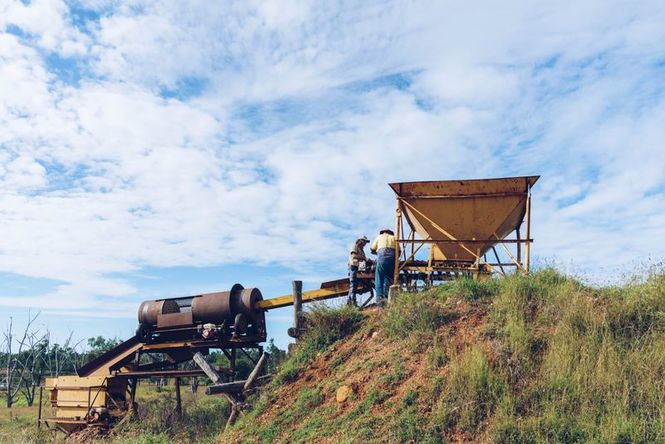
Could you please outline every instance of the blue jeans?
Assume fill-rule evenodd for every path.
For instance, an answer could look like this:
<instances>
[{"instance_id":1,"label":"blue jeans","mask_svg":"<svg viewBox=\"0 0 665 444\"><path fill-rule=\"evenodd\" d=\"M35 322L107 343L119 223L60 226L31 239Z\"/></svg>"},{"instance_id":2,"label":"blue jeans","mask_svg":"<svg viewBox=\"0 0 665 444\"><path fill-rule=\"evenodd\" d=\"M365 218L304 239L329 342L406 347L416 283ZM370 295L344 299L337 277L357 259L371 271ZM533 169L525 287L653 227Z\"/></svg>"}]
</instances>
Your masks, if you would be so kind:
<instances>
[{"instance_id":1,"label":"blue jeans","mask_svg":"<svg viewBox=\"0 0 665 444\"><path fill-rule=\"evenodd\" d=\"M389 287L393 284L394 266L394 258L387 258L383 259L379 259L376 264L375 281L375 287L377 302L382 298L387 298Z\"/></svg>"},{"instance_id":2,"label":"blue jeans","mask_svg":"<svg viewBox=\"0 0 665 444\"><path fill-rule=\"evenodd\" d=\"M349 286L348 299L348 303L356 305L357 303L356 299L357 285L357 278L358 266L349 266Z\"/></svg>"}]
</instances>

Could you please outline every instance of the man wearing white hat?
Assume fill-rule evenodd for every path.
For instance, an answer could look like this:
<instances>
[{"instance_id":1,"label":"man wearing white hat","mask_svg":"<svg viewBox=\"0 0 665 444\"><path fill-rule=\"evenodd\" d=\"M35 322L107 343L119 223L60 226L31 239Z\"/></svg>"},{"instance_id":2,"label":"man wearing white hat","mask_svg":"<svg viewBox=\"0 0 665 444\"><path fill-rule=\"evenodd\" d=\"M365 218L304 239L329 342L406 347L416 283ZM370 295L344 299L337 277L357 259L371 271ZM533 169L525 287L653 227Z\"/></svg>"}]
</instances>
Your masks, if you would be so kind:
<instances>
[{"instance_id":1,"label":"man wearing white hat","mask_svg":"<svg viewBox=\"0 0 665 444\"><path fill-rule=\"evenodd\" d=\"M347 304L350 305L357 305L356 292L357 294L357 275L360 265L367 262L367 259L364 250L365 245L370 242L366 236L362 236L357 239L350 249L349 260L348 267L349 265L349 288Z\"/></svg>"},{"instance_id":2,"label":"man wearing white hat","mask_svg":"<svg viewBox=\"0 0 665 444\"><path fill-rule=\"evenodd\" d=\"M371 254L376 254L377 258L375 276L375 282L376 300L377 306L382 307L388 295L388 290L393 280L395 258L397 246L393 231L389 228L385 228L380 231L379 235L370 246Z\"/></svg>"}]
</instances>

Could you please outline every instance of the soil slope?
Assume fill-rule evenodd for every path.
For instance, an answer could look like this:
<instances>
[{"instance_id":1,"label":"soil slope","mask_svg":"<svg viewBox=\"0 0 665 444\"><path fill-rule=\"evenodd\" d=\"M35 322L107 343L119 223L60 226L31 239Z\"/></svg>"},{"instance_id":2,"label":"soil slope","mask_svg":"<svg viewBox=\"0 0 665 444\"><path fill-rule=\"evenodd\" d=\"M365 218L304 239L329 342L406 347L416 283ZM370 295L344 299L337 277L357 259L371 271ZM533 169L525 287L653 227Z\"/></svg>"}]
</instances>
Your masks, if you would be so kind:
<instances>
[{"instance_id":1,"label":"soil slope","mask_svg":"<svg viewBox=\"0 0 665 444\"><path fill-rule=\"evenodd\" d=\"M484 282L459 281L419 294L403 294L385 310L369 310L314 308L310 313L311 331L281 368L273 383L256 399L234 427L220 436L220 442L586 442L655 442L665 438L665 278L656 276L618 288L593 289L548 269L526 278L520 276ZM336 394L349 390L348 397Z\"/></svg>"}]
</instances>

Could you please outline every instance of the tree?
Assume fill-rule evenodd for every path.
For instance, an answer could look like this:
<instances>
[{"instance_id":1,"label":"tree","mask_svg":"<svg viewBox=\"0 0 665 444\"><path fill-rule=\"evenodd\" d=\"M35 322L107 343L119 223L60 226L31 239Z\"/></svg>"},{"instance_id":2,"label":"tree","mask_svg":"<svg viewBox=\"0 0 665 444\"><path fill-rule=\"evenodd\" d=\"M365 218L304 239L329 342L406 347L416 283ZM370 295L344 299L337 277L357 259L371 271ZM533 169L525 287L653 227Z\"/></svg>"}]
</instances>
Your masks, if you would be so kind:
<instances>
[{"instance_id":1,"label":"tree","mask_svg":"<svg viewBox=\"0 0 665 444\"><path fill-rule=\"evenodd\" d=\"M75 372L80 360L80 353L75 352L81 341L73 346L70 345L72 340L73 333L71 330L66 340L62 346L56 343L51 344L50 337L50 332L47 331L45 343L46 345L41 356L42 361L46 368L46 372L52 377L57 377L62 373L68 373Z\"/></svg>"},{"instance_id":2,"label":"tree","mask_svg":"<svg viewBox=\"0 0 665 444\"><path fill-rule=\"evenodd\" d=\"M98 337L88 338L87 342L89 349L88 355L87 359L92 359L99 356L109 350L119 345L123 341L117 338L105 338L101 336L96 336Z\"/></svg>"},{"instance_id":3,"label":"tree","mask_svg":"<svg viewBox=\"0 0 665 444\"><path fill-rule=\"evenodd\" d=\"M266 372L270 374L276 374L281 363L285 360L287 356L287 352L278 348L274 343L274 341L271 337L265 351L269 354L270 358L266 366Z\"/></svg>"},{"instance_id":4,"label":"tree","mask_svg":"<svg viewBox=\"0 0 665 444\"><path fill-rule=\"evenodd\" d=\"M47 334L39 336L38 330L27 335L27 350L17 354L17 360L22 369L20 382L21 390L28 406L33 406L36 393L46 369L44 363L43 357L48 348Z\"/></svg>"},{"instance_id":5,"label":"tree","mask_svg":"<svg viewBox=\"0 0 665 444\"><path fill-rule=\"evenodd\" d=\"M37 337L38 332L31 330L32 325L39 315L38 312L33 318L28 311L28 322L23 332L21 339L17 341L13 332L13 320L12 316L6 329L3 333L4 339L4 352L6 396L6 404L7 408L11 408L16 398L24 384L27 370L26 360L33 359L36 351L36 347L41 341ZM19 348L15 354L13 350L15 341Z\"/></svg>"}]
</instances>

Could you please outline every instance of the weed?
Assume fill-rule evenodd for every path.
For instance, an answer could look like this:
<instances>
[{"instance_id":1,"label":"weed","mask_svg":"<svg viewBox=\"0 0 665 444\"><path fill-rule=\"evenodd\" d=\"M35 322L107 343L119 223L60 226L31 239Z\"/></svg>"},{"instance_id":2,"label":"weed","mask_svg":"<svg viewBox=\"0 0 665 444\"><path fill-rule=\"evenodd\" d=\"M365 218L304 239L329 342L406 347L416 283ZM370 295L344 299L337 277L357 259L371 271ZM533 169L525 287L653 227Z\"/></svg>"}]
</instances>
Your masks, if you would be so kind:
<instances>
[{"instance_id":1,"label":"weed","mask_svg":"<svg viewBox=\"0 0 665 444\"><path fill-rule=\"evenodd\" d=\"M129 421L114 429L120 443L135 442L157 444L176 441L189 442L213 442L220 429L223 429L227 417L228 405L225 399L214 397L206 397L184 405L182 418L175 414L174 406L175 402L170 392L165 396L143 400L140 407L138 420Z\"/></svg>"},{"instance_id":2,"label":"weed","mask_svg":"<svg viewBox=\"0 0 665 444\"><path fill-rule=\"evenodd\" d=\"M428 364L431 369L435 369L444 367L448 361L448 358L445 350L441 344L440 346L440 339L437 337L435 337L432 346L427 355L427 360Z\"/></svg>"}]
</instances>

